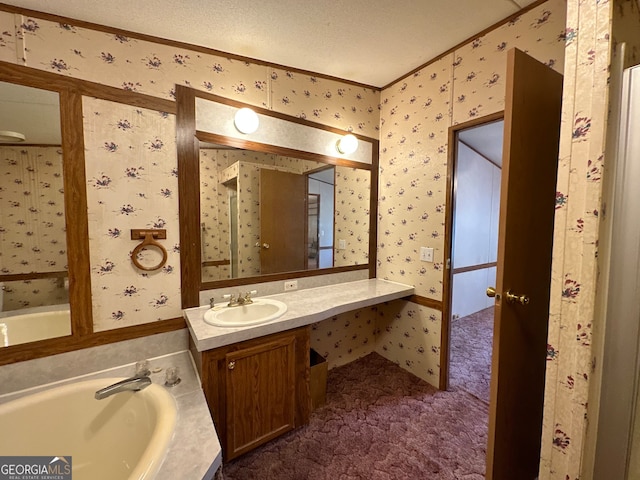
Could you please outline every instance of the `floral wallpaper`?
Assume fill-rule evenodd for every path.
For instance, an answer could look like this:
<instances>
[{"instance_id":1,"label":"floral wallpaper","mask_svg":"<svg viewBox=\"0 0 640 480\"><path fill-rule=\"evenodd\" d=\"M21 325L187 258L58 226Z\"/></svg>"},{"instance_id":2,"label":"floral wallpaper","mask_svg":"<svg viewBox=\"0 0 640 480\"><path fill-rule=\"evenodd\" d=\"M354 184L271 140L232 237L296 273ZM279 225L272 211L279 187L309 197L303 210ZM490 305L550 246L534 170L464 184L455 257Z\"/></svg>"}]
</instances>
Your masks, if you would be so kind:
<instances>
[{"instance_id":1,"label":"floral wallpaper","mask_svg":"<svg viewBox=\"0 0 640 480\"><path fill-rule=\"evenodd\" d=\"M369 263L369 228L371 181L371 172L367 170L344 167L336 167L335 171L334 250L334 266L359 265ZM340 248L339 240L345 240L345 249Z\"/></svg>"},{"instance_id":2,"label":"floral wallpaper","mask_svg":"<svg viewBox=\"0 0 640 480\"><path fill-rule=\"evenodd\" d=\"M567 13L565 76L557 193L548 350L543 441L541 455L540 480L592 478L584 451L590 448L586 439L597 413L590 410L589 392L596 368L602 361L602 352L594 347L594 332L603 330L596 312L596 298L598 287L598 247L602 192L602 174L606 163L614 159L605 158L605 133L607 126L609 69L612 50L617 42L628 42L627 66L638 62L637 54L640 26L640 17L635 1L595 2L569 1Z\"/></svg>"},{"instance_id":3,"label":"floral wallpaper","mask_svg":"<svg viewBox=\"0 0 640 480\"><path fill-rule=\"evenodd\" d=\"M564 62L565 4L564 0L549 0L509 22L473 40L408 77L383 90L381 96L380 166L378 244L378 277L414 285L417 294L441 302L444 271L445 204L448 148L448 128L452 125L499 111L504 108L506 51L515 46L561 72ZM401 365L421 365L414 370L417 375L437 386L440 366L439 354L425 356L415 348L399 348L411 342L430 352L440 352L441 314L425 307L411 306L412 315L387 312L388 306L380 308L384 317L397 317L388 335L386 355ZM434 263L419 262L420 246L434 247ZM426 324L430 333L423 332Z\"/></svg>"},{"instance_id":4,"label":"floral wallpaper","mask_svg":"<svg viewBox=\"0 0 640 480\"><path fill-rule=\"evenodd\" d=\"M86 97L83 99L90 254L94 332L181 316L179 257L179 232L177 190L177 163L175 145L175 117L168 114ZM130 240L130 229L166 229L167 239L159 241L168 252L168 260L161 269L148 272L137 270L129 256L140 241ZM162 259L156 248L141 251L139 262L145 266L155 265Z\"/></svg>"},{"instance_id":5,"label":"floral wallpaper","mask_svg":"<svg viewBox=\"0 0 640 480\"><path fill-rule=\"evenodd\" d=\"M62 153L61 147L1 146L0 154L0 274L15 274L37 272L63 272L67 270L66 226L64 213ZM1 310L9 310L68 302L68 290L65 286L64 278L11 282L6 283Z\"/></svg>"},{"instance_id":6,"label":"floral wallpaper","mask_svg":"<svg viewBox=\"0 0 640 480\"><path fill-rule=\"evenodd\" d=\"M85 98L85 117L92 273L95 327L97 331L180 316L179 268L177 216L175 130L174 116ZM377 138L379 123L379 94L377 90L258 64L97 31L83 27L0 11L0 60L167 99L174 99L175 84L180 84L339 128ZM149 227L165 225L169 238L163 242L169 251L169 260L162 272L143 273L135 271L127 254L136 244L129 239L128 229ZM153 249L143 253L152 264L158 255ZM223 244L218 244L218 253L227 247ZM156 148L152 161L149 148ZM158 188L164 191L157 198ZM113 302L114 296L123 302Z\"/></svg>"}]
</instances>

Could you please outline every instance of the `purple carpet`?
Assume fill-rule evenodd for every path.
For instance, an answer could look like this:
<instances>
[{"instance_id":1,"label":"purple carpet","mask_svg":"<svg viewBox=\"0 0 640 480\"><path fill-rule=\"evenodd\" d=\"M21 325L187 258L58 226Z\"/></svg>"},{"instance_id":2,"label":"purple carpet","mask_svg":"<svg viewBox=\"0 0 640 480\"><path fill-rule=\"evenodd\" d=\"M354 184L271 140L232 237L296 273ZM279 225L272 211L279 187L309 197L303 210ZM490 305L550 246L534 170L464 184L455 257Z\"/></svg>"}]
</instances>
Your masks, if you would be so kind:
<instances>
[{"instance_id":1,"label":"purple carpet","mask_svg":"<svg viewBox=\"0 0 640 480\"><path fill-rule=\"evenodd\" d=\"M451 390L463 390L467 392L488 404L489 400L494 311L494 306L464 317L453 320L451 325L449 377L449 385Z\"/></svg>"},{"instance_id":2,"label":"purple carpet","mask_svg":"<svg viewBox=\"0 0 640 480\"><path fill-rule=\"evenodd\" d=\"M223 473L226 480L289 480L353 480L359 479L412 480L480 480L484 479L487 434L487 405L463 391L440 391L377 354L373 353L352 363L329 371L326 404L312 413L310 423L224 465Z\"/></svg>"}]
</instances>

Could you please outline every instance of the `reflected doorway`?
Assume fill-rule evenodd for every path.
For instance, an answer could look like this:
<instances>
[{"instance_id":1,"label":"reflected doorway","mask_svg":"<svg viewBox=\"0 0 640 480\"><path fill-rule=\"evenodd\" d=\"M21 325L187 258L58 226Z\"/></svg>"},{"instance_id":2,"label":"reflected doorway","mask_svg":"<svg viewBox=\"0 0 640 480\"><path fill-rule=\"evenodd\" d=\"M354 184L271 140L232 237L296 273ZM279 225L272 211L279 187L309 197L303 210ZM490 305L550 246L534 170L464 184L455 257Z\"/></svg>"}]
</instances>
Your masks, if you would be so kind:
<instances>
[{"instance_id":1,"label":"reflected doorway","mask_svg":"<svg viewBox=\"0 0 640 480\"><path fill-rule=\"evenodd\" d=\"M335 167L331 166L307 173L308 206L307 259L309 269L330 268L334 266L334 230L335 190Z\"/></svg>"},{"instance_id":2,"label":"reflected doorway","mask_svg":"<svg viewBox=\"0 0 640 480\"><path fill-rule=\"evenodd\" d=\"M455 135L455 149L453 183L453 206L451 272L449 383L451 389L465 391L489 405L489 397L494 317L494 301L485 294L487 287L495 285L496 274L503 130L503 119L458 130Z\"/></svg>"}]
</instances>

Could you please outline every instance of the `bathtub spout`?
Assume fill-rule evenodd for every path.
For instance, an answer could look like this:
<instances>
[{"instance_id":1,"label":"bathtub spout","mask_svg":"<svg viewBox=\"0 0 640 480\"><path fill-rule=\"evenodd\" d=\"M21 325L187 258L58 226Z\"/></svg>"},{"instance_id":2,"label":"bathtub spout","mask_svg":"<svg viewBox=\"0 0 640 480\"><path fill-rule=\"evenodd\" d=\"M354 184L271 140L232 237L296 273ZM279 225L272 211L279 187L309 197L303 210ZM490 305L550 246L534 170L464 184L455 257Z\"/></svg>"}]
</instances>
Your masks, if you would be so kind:
<instances>
[{"instance_id":1,"label":"bathtub spout","mask_svg":"<svg viewBox=\"0 0 640 480\"><path fill-rule=\"evenodd\" d=\"M146 376L139 377L131 377L108 386L95 392L95 399L100 400L124 391L138 391L143 389L152 384L150 377Z\"/></svg>"}]
</instances>

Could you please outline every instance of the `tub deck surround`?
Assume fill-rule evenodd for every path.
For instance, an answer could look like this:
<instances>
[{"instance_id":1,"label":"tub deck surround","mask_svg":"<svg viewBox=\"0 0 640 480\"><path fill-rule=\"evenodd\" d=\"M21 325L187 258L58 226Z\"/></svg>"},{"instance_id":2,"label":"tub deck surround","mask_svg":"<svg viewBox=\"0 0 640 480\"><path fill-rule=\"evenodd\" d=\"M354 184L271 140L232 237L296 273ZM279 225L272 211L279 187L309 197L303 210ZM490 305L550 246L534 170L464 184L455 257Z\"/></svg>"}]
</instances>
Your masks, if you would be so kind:
<instances>
[{"instance_id":1,"label":"tub deck surround","mask_svg":"<svg viewBox=\"0 0 640 480\"><path fill-rule=\"evenodd\" d=\"M184 314L195 345L199 352L307 325L325 320L335 315L405 297L414 294L414 287L402 284L379 279L363 280L288 292L267 297L283 301L288 307L284 315L270 322L246 327L215 327L204 322L204 314L211 307L203 306L184 310ZM233 293L238 289L234 288Z\"/></svg>"},{"instance_id":2,"label":"tub deck surround","mask_svg":"<svg viewBox=\"0 0 640 480\"><path fill-rule=\"evenodd\" d=\"M174 432L164 459L157 474L153 478L157 480L172 480L177 478L212 479L222 462L221 448L198 377L189 352L184 351L150 359L151 378L154 384L164 385L165 368L177 365L181 379L179 384L166 390L174 397L177 407L177 418ZM114 368L20 391L0 396L0 403L4 403L39 391L74 382L95 379L132 376L135 369L134 364L130 364ZM159 372L152 373L158 369L163 369Z\"/></svg>"}]
</instances>

